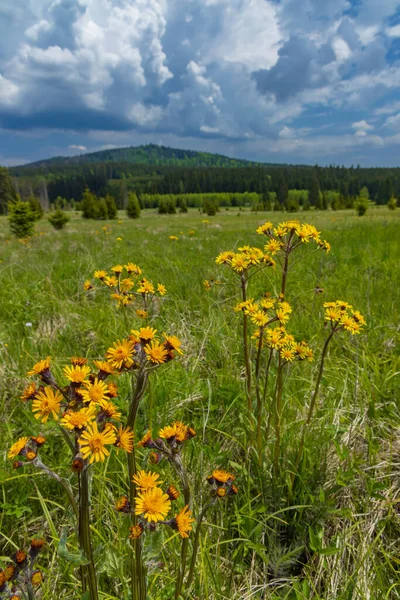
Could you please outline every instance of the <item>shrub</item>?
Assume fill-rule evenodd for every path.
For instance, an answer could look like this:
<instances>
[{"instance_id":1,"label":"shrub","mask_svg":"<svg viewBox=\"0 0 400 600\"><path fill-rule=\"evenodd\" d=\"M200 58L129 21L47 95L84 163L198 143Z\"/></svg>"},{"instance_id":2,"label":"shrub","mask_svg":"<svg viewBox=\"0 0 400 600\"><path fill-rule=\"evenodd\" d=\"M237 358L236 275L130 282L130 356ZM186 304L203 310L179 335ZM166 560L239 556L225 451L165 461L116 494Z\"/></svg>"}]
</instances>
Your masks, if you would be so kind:
<instances>
[{"instance_id":1,"label":"shrub","mask_svg":"<svg viewBox=\"0 0 400 600\"><path fill-rule=\"evenodd\" d=\"M81 209L82 213L82 217L86 219L98 219L98 213L97 200L95 195L87 188L86 188L82 196L82 200L80 204Z\"/></svg>"},{"instance_id":2,"label":"shrub","mask_svg":"<svg viewBox=\"0 0 400 600\"><path fill-rule=\"evenodd\" d=\"M213 216L217 213L218 209L218 204L217 200L205 199L203 203L203 212L207 214L209 216Z\"/></svg>"},{"instance_id":3,"label":"shrub","mask_svg":"<svg viewBox=\"0 0 400 600\"><path fill-rule=\"evenodd\" d=\"M14 203L9 203L8 208L9 213L8 218L11 232L18 238L24 238L28 237L32 234L36 217L32 211L29 203L20 200Z\"/></svg>"},{"instance_id":4,"label":"shrub","mask_svg":"<svg viewBox=\"0 0 400 600\"><path fill-rule=\"evenodd\" d=\"M106 202L104 198L100 198L98 201L97 206L97 212L98 216L97 218L101 220L106 220L108 217L108 212Z\"/></svg>"},{"instance_id":5,"label":"shrub","mask_svg":"<svg viewBox=\"0 0 400 600\"><path fill-rule=\"evenodd\" d=\"M70 218L64 211L59 208L58 207L48 218L48 219L50 223L54 228L54 229L59 230L63 229L70 219Z\"/></svg>"},{"instance_id":6,"label":"shrub","mask_svg":"<svg viewBox=\"0 0 400 600\"><path fill-rule=\"evenodd\" d=\"M135 193L133 192L129 192L128 195L128 203L126 211L129 218L135 219L139 218L141 209L140 210L140 205L137 197Z\"/></svg>"},{"instance_id":7,"label":"shrub","mask_svg":"<svg viewBox=\"0 0 400 600\"><path fill-rule=\"evenodd\" d=\"M357 202L355 206L356 210L358 216L362 216L365 215L368 209L368 202L367 198L359 197Z\"/></svg>"},{"instance_id":8,"label":"shrub","mask_svg":"<svg viewBox=\"0 0 400 600\"><path fill-rule=\"evenodd\" d=\"M387 204L389 210L395 210L397 206L397 199L392 196L389 200Z\"/></svg>"},{"instance_id":9,"label":"shrub","mask_svg":"<svg viewBox=\"0 0 400 600\"><path fill-rule=\"evenodd\" d=\"M28 198L28 202L32 212L35 218L35 220L40 220L42 217L44 212L42 207L38 198L32 195L31 194Z\"/></svg>"},{"instance_id":10,"label":"shrub","mask_svg":"<svg viewBox=\"0 0 400 600\"><path fill-rule=\"evenodd\" d=\"M107 194L105 198L106 208L107 206L108 217L109 219L113 219L117 218L117 207L114 198L109 194Z\"/></svg>"}]
</instances>

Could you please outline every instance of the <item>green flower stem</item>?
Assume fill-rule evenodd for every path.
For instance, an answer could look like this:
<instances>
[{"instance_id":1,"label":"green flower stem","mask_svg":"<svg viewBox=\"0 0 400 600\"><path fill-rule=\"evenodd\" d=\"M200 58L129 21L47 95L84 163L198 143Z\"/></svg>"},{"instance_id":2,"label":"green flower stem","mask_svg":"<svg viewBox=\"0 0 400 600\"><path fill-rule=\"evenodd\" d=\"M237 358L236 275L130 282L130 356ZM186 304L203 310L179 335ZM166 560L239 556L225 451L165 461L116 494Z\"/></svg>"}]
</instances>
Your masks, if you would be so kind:
<instances>
[{"instance_id":1,"label":"green flower stem","mask_svg":"<svg viewBox=\"0 0 400 600\"><path fill-rule=\"evenodd\" d=\"M313 395L310 404L306 420L303 426L300 442L295 462L292 477L292 486L297 473L297 472L303 453L306 433L314 413L317 398L324 367L324 363L330 341L337 329L333 328L332 329L324 344L321 356L317 379Z\"/></svg>"},{"instance_id":2,"label":"green flower stem","mask_svg":"<svg viewBox=\"0 0 400 600\"><path fill-rule=\"evenodd\" d=\"M86 569L90 600L98 600L97 582L91 541L90 526L90 510L89 487L89 466L80 473L81 484L80 487L80 504L79 509L80 513L79 517L79 527L80 543L88 562Z\"/></svg>"},{"instance_id":3,"label":"green flower stem","mask_svg":"<svg viewBox=\"0 0 400 600\"><path fill-rule=\"evenodd\" d=\"M141 543L141 539L132 539L132 550L130 563L131 581L131 588L132 600L146 600L146 583L144 570L142 562ZM127 426L134 430L140 399L143 397L148 379L148 372L143 368L138 374L135 388L131 402L127 422ZM136 516L134 511L136 491L136 487L132 479L136 473L136 460L134 448L131 453L127 453L127 457L129 481L129 500L133 510L131 514L131 525L136 526Z\"/></svg>"},{"instance_id":4,"label":"green flower stem","mask_svg":"<svg viewBox=\"0 0 400 600\"><path fill-rule=\"evenodd\" d=\"M209 508L216 502L216 498L212 498L203 508L198 518L197 522L195 535L194 537L192 554L189 571L188 577L186 581L186 590L189 589L193 580L195 567L199 544L201 525L204 517Z\"/></svg>"},{"instance_id":5,"label":"green flower stem","mask_svg":"<svg viewBox=\"0 0 400 600\"><path fill-rule=\"evenodd\" d=\"M27 583L27 590L28 600L35 600L35 593L32 585L30 580L28 580Z\"/></svg>"},{"instance_id":6,"label":"green flower stem","mask_svg":"<svg viewBox=\"0 0 400 600\"><path fill-rule=\"evenodd\" d=\"M262 462L262 438L261 433L262 411L262 401L260 387L260 367L263 338L264 327L260 327L260 335L258 343L255 374L256 380L256 384L255 389L256 393L257 409L256 413L257 421L257 432L256 436L258 456L258 459L260 466Z\"/></svg>"},{"instance_id":7,"label":"green flower stem","mask_svg":"<svg viewBox=\"0 0 400 600\"><path fill-rule=\"evenodd\" d=\"M280 451L281 439L281 430L282 408L283 380L283 366L281 357L279 356L275 399L274 406L275 428L275 439L274 462L274 466L275 474L278 474L279 464Z\"/></svg>"},{"instance_id":8,"label":"green flower stem","mask_svg":"<svg viewBox=\"0 0 400 600\"><path fill-rule=\"evenodd\" d=\"M180 454L175 455L171 455L170 461L174 464L182 481L183 493L185 505L190 505L190 489L186 471L183 465ZM189 540L188 538L184 538L182 542L180 567L178 573L175 591L175 599L177 600L180 596L183 584L185 574Z\"/></svg>"},{"instance_id":9,"label":"green flower stem","mask_svg":"<svg viewBox=\"0 0 400 600\"><path fill-rule=\"evenodd\" d=\"M249 354L248 333L248 316L243 312L243 342L244 356L246 375L246 391L248 414L251 415L252 409L251 389L252 383L252 378L250 358ZM244 303L247 299L247 282L245 277L242 273L241 278L241 282L242 300Z\"/></svg>"}]
</instances>

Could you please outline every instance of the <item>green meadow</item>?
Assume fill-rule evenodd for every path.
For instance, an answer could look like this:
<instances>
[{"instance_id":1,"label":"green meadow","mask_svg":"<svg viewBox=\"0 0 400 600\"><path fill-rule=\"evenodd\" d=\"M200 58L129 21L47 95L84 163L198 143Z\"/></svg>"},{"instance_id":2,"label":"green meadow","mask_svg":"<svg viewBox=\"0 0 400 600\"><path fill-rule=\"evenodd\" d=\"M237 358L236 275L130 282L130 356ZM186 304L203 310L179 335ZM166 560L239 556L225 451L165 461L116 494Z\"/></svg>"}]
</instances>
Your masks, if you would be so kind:
<instances>
[{"instance_id":1,"label":"green meadow","mask_svg":"<svg viewBox=\"0 0 400 600\"><path fill-rule=\"evenodd\" d=\"M226 469L235 474L238 494L215 504L205 516L192 588L180 597L187 600L274 599L374 600L400 598L400 437L399 432L400 210L373 207L361 218L352 211L314 211L293 214L223 210L212 218L190 209L188 214L158 215L155 210L144 210L138 220L129 220L122 211L116 221L84 221L75 212L64 230L54 231L45 218L36 223L35 234L26 245L10 237L7 219L0 217L0 567L4 568L17 548L25 547L33 536L46 538L46 547L37 560L45 578L37 598L82 599L76 558L78 542L63 488L31 466L15 469L6 452L20 436L44 434L47 440L40 455L64 477L73 481L70 455L54 420L42 424L19 398L29 379L26 374L33 364L50 355L58 379L73 355L101 360L110 346L144 324L131 309L117 309L106 288L93 278L94 271L134 261L149 280L166 285L167 295L159 300L148 324L181 339L184 355L156 370L140 403L135 433L137 439L178 419L194 428L197 434L183 449L196 516L208 498L207 477L214 468ZM283 379L282 431L279 464L272 465L273 431L260 454L254 447L254 420L247 414L241 318L232 308L241 300L235 276L214 261L218 253L247 244L262 247L266 240L255 233L258 226L269 219L275 225L292 217L315 225L332 247L328 254L304 243L288 273L286 298L294 309L287 329L313 348L315 361L289 364ZM116 499L127 492L128 476L123 455L113 452L104 462L94 464L91 527L101 600L129 599L129 521L114 509ZM363 314L368 325L359 336L342 331L331 340L315 412L305 439L304 455L296 476L296 487L291 487L294 461L317 374L322 347L327 334L322 303L338 299L347 301ZM143 554L148 576L148 599L172 599L180 555L179 540L170 528L145 535ZM249 297L258 297L267 290L275 297L280 291L280 270L270 268L249 284ZM119 395L115 402L125 416L132 384L127 374L118 377ZM179 486L171 467L153 468ZM139 449L137 459L140 467L148 469L147 453ZM96 288L85 293L83 286L88 279ZM268 398L262 415L267 428ZM204 280L212 281L211 290L205 290Z\"/></svg>"}]
</instances>

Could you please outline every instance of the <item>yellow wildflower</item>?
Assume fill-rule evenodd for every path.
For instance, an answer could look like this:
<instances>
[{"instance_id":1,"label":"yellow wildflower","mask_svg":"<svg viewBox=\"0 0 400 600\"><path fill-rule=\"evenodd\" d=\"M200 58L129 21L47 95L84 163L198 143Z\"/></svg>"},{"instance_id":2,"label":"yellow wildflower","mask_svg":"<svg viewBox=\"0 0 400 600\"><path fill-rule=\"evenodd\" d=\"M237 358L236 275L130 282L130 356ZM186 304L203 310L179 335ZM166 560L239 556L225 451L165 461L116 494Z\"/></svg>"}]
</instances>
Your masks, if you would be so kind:
<instances>
[{"instance_id":1,"label":"yellow wildflower","mask_svg":"<svg viewBox=\"0 0 400 600\"><path fill-rule=\"evenodd\" d=\"M38 413L34 415L36 419L41 419L42 423L46 423L51 413L54 419L58 420L58 414L60 410L60 405L63 399L62 396L58 390L54 391L50 386L46 386L43 391L38 392L32 404L32 413Z\"/></svg>"},{"instance_id":2,"label":"yellow wildflower","mask_svg":"<svg viewBox=\"0 0 400 600\"><path fill-rule=\"evenodd\" d=\"M139 492L138 496L135 500L136 505L135 510L135 515L142 515L150 522L157 522L163 520L171 509L171 502L167 494L164 493L162 489L156 487L143 492Z\"/></svg>"},{"instance_id":3,"label":"yellow wildflower","mask_svg":"<svg viewBox=\"0 0 400 600\"><path fill-rule=\"evenodd\" d=\"M106 447L106 445L113 445L116 440L116 435L114 429L108 428L103 431L99 431L96 421L93 424L89 425L87 429L78 440L80 445L82 455L85 459L89 459L90 465L94 462L104 461L106 456L110 454L109 450Z\"/></svg>"}]
</instances>

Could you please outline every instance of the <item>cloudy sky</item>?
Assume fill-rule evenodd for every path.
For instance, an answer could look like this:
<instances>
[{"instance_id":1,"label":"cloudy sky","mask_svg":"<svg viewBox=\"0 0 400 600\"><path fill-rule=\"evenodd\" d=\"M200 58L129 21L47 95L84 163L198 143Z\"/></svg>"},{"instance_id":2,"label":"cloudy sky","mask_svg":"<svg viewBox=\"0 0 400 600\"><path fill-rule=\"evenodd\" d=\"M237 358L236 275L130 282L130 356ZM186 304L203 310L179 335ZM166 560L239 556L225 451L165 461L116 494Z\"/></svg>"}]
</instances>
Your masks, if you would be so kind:
<instances>
[{"instance_id":1,"label":"cloudy sky","mask_svg":"<svg viewBox=\"0 0 400 600\"><path fill-rule=\"evenodd\" d=\"M400 0L0 0L0 164L13 165L56 155L69 155L113 147L154 143L213 152L264 161L400 166Z\"/></svg>"}]
</instances>

